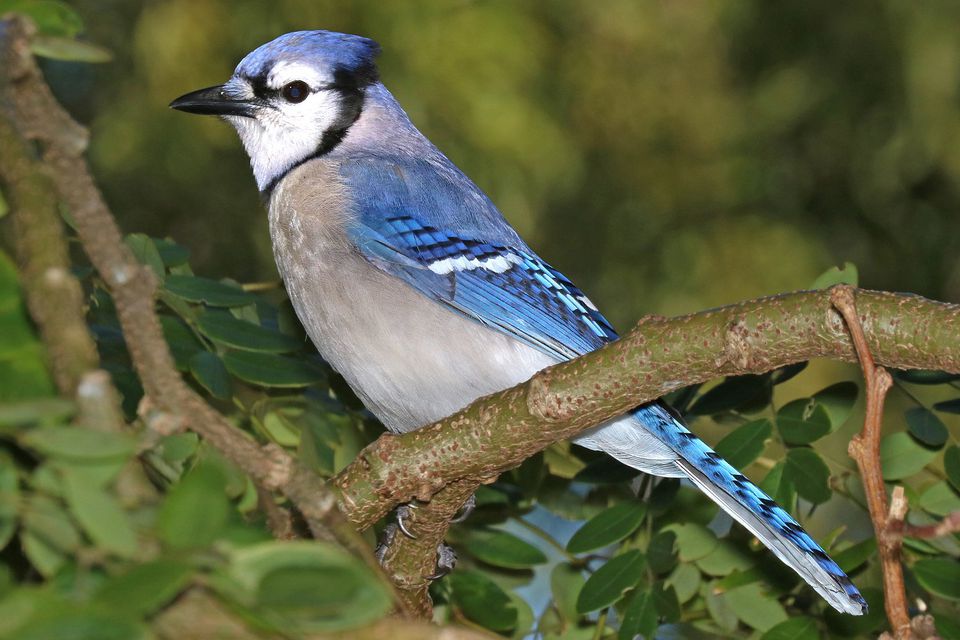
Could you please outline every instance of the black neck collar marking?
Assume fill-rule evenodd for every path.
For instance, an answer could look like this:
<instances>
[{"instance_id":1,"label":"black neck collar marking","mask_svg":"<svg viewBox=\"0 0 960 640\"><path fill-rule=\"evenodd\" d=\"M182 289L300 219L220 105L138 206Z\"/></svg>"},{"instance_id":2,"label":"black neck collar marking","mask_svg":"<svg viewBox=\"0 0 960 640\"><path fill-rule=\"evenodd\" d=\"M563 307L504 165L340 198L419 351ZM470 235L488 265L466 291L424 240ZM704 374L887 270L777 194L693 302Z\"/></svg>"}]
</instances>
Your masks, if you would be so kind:
<instances>
[{"instance_id":1,"label":"black neck collar marking","mask_svg":"<svg viewBox=\"0 0 960 640\"><path fill-rule=\"evenodd\" d=\"M363 110L366 87L378 80L378 73L375 65L371 64L351 70L339 67L334 73L334 82L326 88L337 91L340 97L340 111L338 117L323 134L319 144L314 152L297 161L273 178L260 192L261 199L265 202L269 200L276 185L292 171L309 161L327 154L341 143L352 125L358 120ZM250 79L255 95L261 97L259 92L267 92L265 76Z\"/></svg>"}]
</instances>

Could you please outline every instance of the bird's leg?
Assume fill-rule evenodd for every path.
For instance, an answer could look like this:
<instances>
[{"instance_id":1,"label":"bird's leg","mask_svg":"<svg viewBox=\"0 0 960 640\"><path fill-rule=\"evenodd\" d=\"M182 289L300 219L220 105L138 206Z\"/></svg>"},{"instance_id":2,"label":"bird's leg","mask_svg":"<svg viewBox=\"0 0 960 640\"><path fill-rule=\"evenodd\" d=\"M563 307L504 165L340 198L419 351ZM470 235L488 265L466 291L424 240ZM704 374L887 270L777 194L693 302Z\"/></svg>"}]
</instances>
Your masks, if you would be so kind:
<instances>
[{"instance_id":1,"label":"bird's leg","mask_svg":"<svg viewBox=\"0 0 960 640\"><path fill-rule=\"evenodd\" d=\"M459 511L450 522L452 524L458 524L463 522L468 519L475 509L477 503L475 494L471 494L462 506Z\"/></svg>"}]
</instances>

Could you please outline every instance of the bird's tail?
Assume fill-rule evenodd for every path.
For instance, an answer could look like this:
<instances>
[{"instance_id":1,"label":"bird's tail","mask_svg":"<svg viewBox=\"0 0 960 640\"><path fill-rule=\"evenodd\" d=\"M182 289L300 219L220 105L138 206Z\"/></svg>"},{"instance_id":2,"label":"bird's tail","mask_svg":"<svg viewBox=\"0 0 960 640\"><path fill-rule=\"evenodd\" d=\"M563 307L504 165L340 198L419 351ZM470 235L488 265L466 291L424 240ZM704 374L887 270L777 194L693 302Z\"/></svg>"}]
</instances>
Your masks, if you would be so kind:
<instances>
[{"instance_id":1,"label":"bird's tail","mask_svg":"<svg viewBox=\"0 0 960 640\"><path fill-rule=\"evenodd\" d=\"M657 475L687 477L726 512L751 532L782 561L794 570L836 610L854 615L862 615L868 610L866 601L842 570L787 512L698 438L663 404L655 403L634 410L633 417L637 420L619 420L614 426L621 435L626 427L646 432L640 435L652 436L667 447L657 449L657 460L643 462L627 447L618 446L622 437L595 438L596 446L626 464ZM669 449L673 459L668 462L663 449ZM605 432L610 426L602 427Z\"/></svg>"}]
</instances>

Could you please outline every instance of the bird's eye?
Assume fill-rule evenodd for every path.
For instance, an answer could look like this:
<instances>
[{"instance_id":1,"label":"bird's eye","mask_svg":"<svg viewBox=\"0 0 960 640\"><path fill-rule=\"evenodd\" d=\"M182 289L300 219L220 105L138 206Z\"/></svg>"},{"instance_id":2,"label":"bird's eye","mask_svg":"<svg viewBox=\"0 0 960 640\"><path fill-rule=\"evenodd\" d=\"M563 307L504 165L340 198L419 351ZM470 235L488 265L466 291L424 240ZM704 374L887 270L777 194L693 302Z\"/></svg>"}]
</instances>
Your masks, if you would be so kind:
<instances>
[{"instance_id":1,"label":"bird's eye","mask_svg":"<svg viewBox=\"0 0 960 640\"><path fill-rule=\"evenodd\" d=\"M286 84L281 90L281 94L286 101L292 103L299 103L305 100L310 94L310 87L305 82L297 80Z\"/></svg>"}]
</instances>

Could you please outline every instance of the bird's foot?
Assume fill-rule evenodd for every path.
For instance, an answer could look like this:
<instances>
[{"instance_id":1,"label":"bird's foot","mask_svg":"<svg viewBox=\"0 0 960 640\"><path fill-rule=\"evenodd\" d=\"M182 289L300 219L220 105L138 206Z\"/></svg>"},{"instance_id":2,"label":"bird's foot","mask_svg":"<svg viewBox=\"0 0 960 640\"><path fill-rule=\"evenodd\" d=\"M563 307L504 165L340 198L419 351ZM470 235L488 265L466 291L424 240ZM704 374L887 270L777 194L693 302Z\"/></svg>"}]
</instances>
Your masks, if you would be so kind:
<instances>
[{"instance_id":1,"label":"bird's foot","mask_svg":"<svg viewBox=\"0 0 960 640\"><path fill-rule=\"evenodd\" d=\"M442 542L437 548L437 553L436 566L434 574L426 577L429 580L437 580L451 573L455 567L457 562L457 556L455 550L450 546Z\"/></svg>"},{"instance_id":2,"label":"bird's foot","mask_svg":"<svg viewBox=\"0 0 960 640\"><path fill-rule=\"evenodd\" d=\"M441 578L453 571L457 561L457 556L455 550L447 544L441 543L437 548L437 558L434 573L425 578L432 581ZM390 523L385 528L381 536L375 551L375 556L379 564L383 565L389 548L393 543L399 531L409 536L409 533L405 532L398 523Z\"/></svg>"},{"instance_id":3,"label":"bird's foot","mask_svg":"<svg viewBox=\"0 0 960 640\"><path fill-rule=\"evenodd\" d=\"M477 504L476 495L472 494L466 501L451 521L451 524L458 524L463 522L469 518L476 508Z\"/></svg>"}]
</instances>

